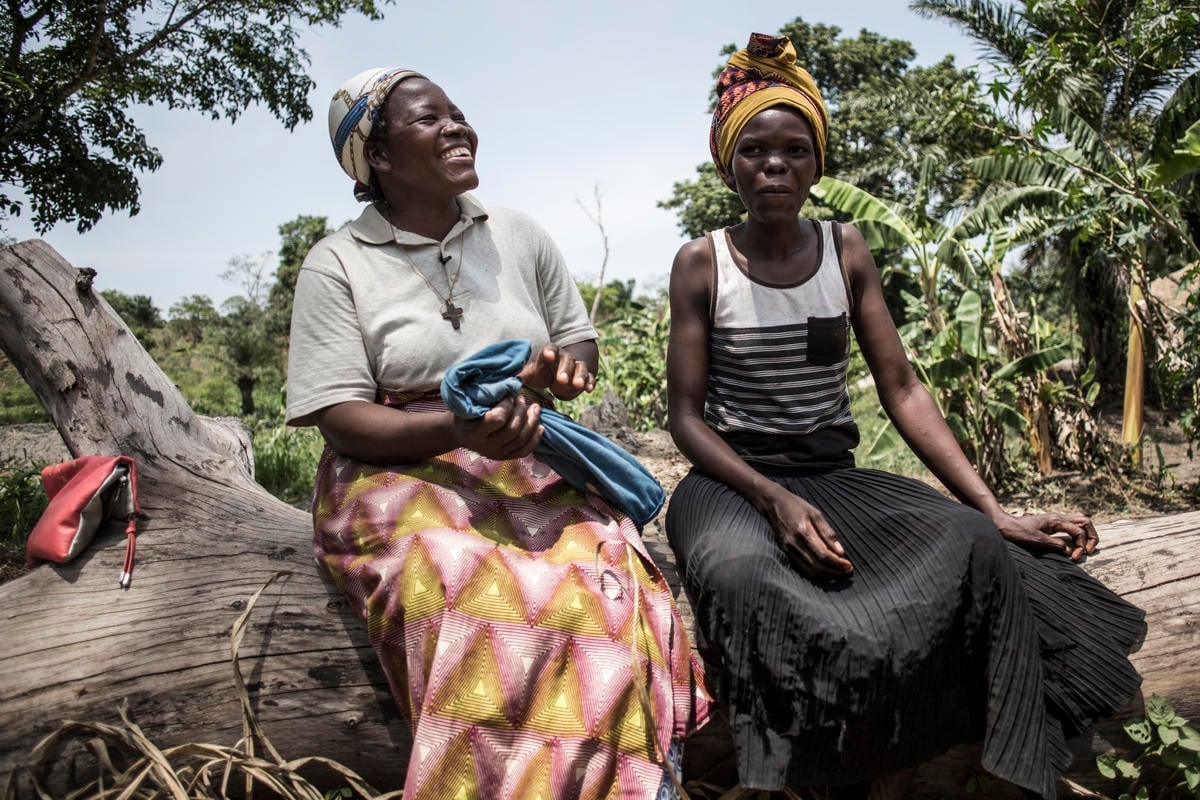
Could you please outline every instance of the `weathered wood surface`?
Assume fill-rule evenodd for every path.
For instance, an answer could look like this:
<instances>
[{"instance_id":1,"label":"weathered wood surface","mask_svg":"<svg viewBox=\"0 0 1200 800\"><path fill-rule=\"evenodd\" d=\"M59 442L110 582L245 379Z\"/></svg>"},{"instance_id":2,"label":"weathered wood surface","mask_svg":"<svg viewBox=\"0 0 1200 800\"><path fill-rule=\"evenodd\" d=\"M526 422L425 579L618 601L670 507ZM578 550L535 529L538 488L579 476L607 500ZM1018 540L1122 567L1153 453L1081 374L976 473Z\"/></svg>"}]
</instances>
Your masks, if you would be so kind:
<instances>
[{"instance_id":1,"label":"weathered wood surface","mask_svg":"<svg viewBox=\"0 0 1200 800\"><path fill-rule=\"evenodd\" d=\"M278 570L292 573L267 591L257 606L239 656L264 730L286 758L320 753L360 772L381 790L400 786L410 742L361 627L312 562L310 517L272 497L253 481L248 437L237 425L198 417L97 293L76 288L76 270L41 241L0 250L0 346L34 389L74 455L129 453L139 464L143 514L133 586L124 592L116 588L125 542L117 531L103 536L72 565L42 567L0 589L0 777L63 718L116 721L118 703L127 698L133 718L160 746L196 740L232 745L242 734L229 660L229 632L245 601ZM1112 524L1101 529L1103 547L1084 567L1149 612L1150 633L1135 661L1145 678L1144 692L1165 695L1185 717L1200 718L1200 635L1195 628L1200 607L1200 512ZM968 773L978 769L977 751L965 746L919 769L912 797L961 797ZM715 726L699 734L688 748L689 777L697 778L730 764L728 742ZM1087 753L1115 729L1111 723L1092 741L1078 743L1077 781L1095 784ZM678 589L668 548L652 525L649 545ZM1013 797L1009 788L993 784L993 797Z\"/></svg>"}]
</instances>

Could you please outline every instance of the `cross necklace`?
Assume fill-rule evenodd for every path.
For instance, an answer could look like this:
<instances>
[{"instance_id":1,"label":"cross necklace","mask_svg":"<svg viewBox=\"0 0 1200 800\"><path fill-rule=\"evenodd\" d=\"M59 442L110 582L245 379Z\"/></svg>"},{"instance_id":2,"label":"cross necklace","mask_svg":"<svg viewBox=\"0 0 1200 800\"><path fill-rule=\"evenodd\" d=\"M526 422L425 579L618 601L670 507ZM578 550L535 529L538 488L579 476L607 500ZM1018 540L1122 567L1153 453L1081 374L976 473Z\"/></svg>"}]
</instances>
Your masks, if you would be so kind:
<instances>
[{"instance_id":1,"label":"cross necklace","mask_svg":"<svg viewBox=\"0 0 1200 800\"><path fill-rule=\"evenodd\" d=\"M430 289L444 304L442 318L450 323L456 331L460 329L460 321L463 315L463 308L453 304L453 292L461 273L463 262L463 249L466 232L464 230L459 237L459 262L452 277L445 265L451 259L450 255L439 255L448 288L447 292L444 296L429 278L402 249L401 254L410 267L425 283Z\"/></svg>"}]
</instances>

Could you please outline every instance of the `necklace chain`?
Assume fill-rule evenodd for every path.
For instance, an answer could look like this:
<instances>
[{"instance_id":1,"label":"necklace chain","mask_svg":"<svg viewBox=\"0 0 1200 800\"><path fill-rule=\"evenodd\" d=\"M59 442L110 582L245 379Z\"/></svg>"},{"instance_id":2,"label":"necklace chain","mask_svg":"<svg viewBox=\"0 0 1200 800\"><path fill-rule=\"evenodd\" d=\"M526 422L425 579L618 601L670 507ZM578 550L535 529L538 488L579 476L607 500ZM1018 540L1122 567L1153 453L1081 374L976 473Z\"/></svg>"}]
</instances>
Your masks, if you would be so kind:
<instances>
[{"instance_id":1,"label":"necklace chain","mask_svg":"<svg viewBox=\"0 0 1200 800\"><path fill-rule=\"evenodd\" d=\"M443 294L405 251L401 249L401 255L410 267L424 282L429 288L444 304L442 318L448 321L456 331L460 329L460 320L463 315L463 309L455 305L453 301L454 290L460 276L463 265L463 250L466 230L459 235L459 260L454 275L450 275L443 260L442 267L448 288L447 294Z\"/></svg>"}]
</instances>

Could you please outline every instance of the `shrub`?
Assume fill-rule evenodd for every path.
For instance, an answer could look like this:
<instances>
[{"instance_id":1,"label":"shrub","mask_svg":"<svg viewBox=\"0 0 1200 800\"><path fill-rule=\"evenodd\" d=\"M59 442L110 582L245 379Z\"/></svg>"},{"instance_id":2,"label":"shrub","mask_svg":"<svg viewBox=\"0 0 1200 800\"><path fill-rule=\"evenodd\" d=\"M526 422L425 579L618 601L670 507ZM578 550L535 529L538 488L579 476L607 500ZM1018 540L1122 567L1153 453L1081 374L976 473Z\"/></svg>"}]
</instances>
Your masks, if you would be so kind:
<instances>
[{"instance_id":1,"label":"shrub","mask_svg":"<svg viewBox=\"0 0 1200 800\"><path fill-rule=\"evenodd\" d=\"M298 507L306 508L311 499L317 466L324 448L324 440L316 427L290 428L282 424L260 423L255 429L254 444L255 478L266 489L281 500Z\"/></svg>"},{"instance_id":2,"label":"shrub","mask_svg":"<svg viewBox=\"0 0 1200 800\"><path fill-rule=\"evenodd\" d=\"M1101 775L1117 783L1119 791L1118 800L1166 800L1170 798L1200 797L1200 735L1187 720L1177 715L1172 705L1166 699L1153 694L1146 705L1146 716L1133 718L1124 723L1124 732L1133 743L1136 753L1129 759L1115 753L1105 753L1097 757L1096 764Z\"/></svg>"},{"instance_id":3,"label":"shrub","mask_svg":"<svg viewBox=\"0 0 1200 800\"><path fill-rule=\"evenodd\" d=\"M598 325L600 356L600 369L595 391L558 407L564 413L576 418L585 406L597 404L610 388L626 406L631 426L636 430L645 431L667 427L666 382L666 355L669 326L669 313L664 301L626 305L614 316Z\"/></svg>"},{"instance_id":4,"label":"shrub","mask_svg":"<svg viewBox=\"0 0 1200 800\"><path fill-rule=\"evenodd\" d=\"M47 422L48 418L37 397L18 372L4 357L0 354L0 424L14 424L32 422Z\"/></svg>"},{"instance_id":5,"label":"shrub","mask_svg":"<svg viewBox=\"0 0 1200 800\"><path fill-rule=\"evenodd\" d=\"M12 560L22 560L27 537L48 503L48 498L42 486L40 475L41 466L19 462L11 457L5 457L0 463L0 559Z\"/></svg>"}]
</instances>

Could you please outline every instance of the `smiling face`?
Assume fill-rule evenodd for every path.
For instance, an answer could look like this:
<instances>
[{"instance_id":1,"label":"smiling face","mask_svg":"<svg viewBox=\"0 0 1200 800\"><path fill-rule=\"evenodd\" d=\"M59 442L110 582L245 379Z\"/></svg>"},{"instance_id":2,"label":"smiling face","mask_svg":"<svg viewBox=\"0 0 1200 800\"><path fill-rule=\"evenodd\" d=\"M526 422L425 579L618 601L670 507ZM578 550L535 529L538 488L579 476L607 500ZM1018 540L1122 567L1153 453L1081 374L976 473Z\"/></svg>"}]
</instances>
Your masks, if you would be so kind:
<instances>
[{"instance_id":1,"label":"smiling face","mask_svg":"<svg viewBox=\"0 0 1200 800\"><path fill-rule=\"evenodd\" d=\"M479 185L475 164L478 138L463 114L439 86L423 78L408 78L395 86L381 112L386 122L385 134L381 139L369 140L364 149L365 155L385 194L390 200L454 197Z\"/></svg>"},{"instance_id":2,"label":"smiling face","mask_svg":"<svg viewBox=\"0 0 1200 800\"><path fill-rule=\"evenodd\" d=\"M730 168L740 197L750 216L762 222L786 222L794 220L808 196L809 191L816 178L818 164L811 125L801 113L786 106L775 106L758 113L747 122L736 142Z\"/></svg>"}]
</instances>

